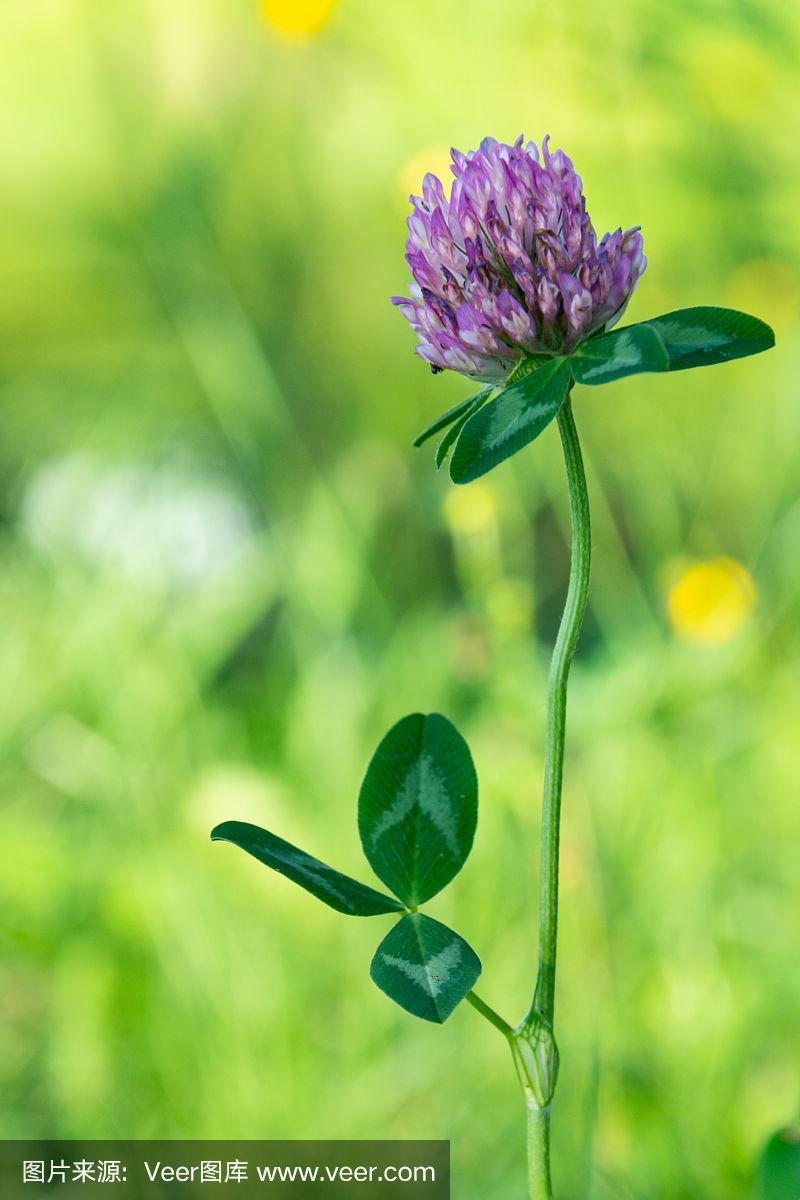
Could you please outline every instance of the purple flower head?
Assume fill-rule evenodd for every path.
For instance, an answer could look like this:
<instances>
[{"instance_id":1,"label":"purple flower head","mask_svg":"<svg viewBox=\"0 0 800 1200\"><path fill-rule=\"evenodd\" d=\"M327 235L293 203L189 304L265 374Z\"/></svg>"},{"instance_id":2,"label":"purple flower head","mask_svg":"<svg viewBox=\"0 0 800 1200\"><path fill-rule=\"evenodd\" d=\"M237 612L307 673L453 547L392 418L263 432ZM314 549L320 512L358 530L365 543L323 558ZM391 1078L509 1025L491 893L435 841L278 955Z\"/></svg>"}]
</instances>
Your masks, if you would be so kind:
<instances>
[{"instance_id":1,"label":"purple flower head","mask_svg":"<svg viewBox=\"0 0 800 1200\"><path fill-rule=\"evenodd\" d=\"M455 177L449 200L439 179L430 173L424 177L422 197L413 196L406 256L413 278L409 297L392 297L420 339L416 351L436 372L448 368L477 379L502 382L520 359L536 352L568 353L593 332L611 328L621 316L646 265L639 227L597 237L588 215L581 182L570 159L560 150L550 153L547 136L540 147L519 137L513 146L488 138L467 155L453 149L451 169Z\"/></svg>"}]
</instances>

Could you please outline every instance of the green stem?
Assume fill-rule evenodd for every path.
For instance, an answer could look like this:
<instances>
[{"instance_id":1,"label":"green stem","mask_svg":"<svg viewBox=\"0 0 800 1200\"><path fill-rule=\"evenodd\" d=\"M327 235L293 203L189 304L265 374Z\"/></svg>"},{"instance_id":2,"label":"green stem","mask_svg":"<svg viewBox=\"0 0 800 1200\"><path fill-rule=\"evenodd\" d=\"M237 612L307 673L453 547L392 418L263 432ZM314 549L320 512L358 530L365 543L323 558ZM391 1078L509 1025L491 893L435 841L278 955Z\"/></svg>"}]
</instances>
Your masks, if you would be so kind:
<instances>
[{"instance_id":1,"label":"green stem","mask_svg":"<svg viewBox=\"0 0 800 1200\"><path fill-rule=\"evenodd\" d=\"M549 1105L538 1104L533 1089L542 1081L530 1055L526 1056L523 1048L528 1040L523 1026L516 1030L474 992L470 991L466 996L467 1001L493 1026L505 1037L509 1045L516 1070L526 1098L527 1112L527 1131L526 1135L529 1189L530 1200L551 1200L549 1132L550 1114ZM529 1072L529 1068L533 1068L533 1077ZM542 1098L541 1090L536 1092Z\"/></svg>"},{"instance_id":2,"label":"green stem","mask_svg":"<svg viewBox=\"0 0 800 1200\"><path fill-rule=\"evenodd\" d=\"M558 883L561 803L566 720L567 685L571 663L581 629L588 596L591 552L591 537L587 486L578 436L569 395L557 416L566 466L571 516L571 566L567 598L552 657L548 684L544 763L539 900L539 971L536 990L528 1022L537 1015L552 1028L554 1019L558 908Z\"/></svg>"},{"instance_id":3,"label":"green stem","mask_svg":"<svg viewBox=\"0 0 800 1200\"><path fill-rule=\"evenodd\" d=\"M541 1108L529 1102L527 1109L527 1144L528 1178L530 1200L552 1200L552 1187L550 1177L550 1108Z\"/></svg>"},{"instance_id":4,"label":"green stem","mask_svg":"<svg viewBox=\"0 0 800 1200\"><path fill-rule=\"evenodd\" d=\"M539 905L539 970L534 998L526 1018L515 1030L471 990L466 997L473 1007L507 1038L526 1100L529 1200L553 1200L550 1170L550 1109L558 1072L558 1053L553 1034L556 965L560 823L568 677L587 603L590 571L591 543L588 495L580 445L568 395L557 417L566 466L571 518L571 569L566 602L553 653L549 675L545 743Z\"/></svg>"},{"instance_id":5,"label":"green stem","mask_svg":"<svg viewBox=\"0 0 800 1200\"><path fill-rule=\"evenodd\" d=\"M514 1035L514 1029L473 991L467 993L466 998L471 1005L508 1039L511 1039Z\"/></svg>"},{"instance_id":6,"label":"green stem","mask_svg":"<svg viewBox=\"0 0 800 1200\"><path fill-rule=\"evenodd\" d=\"M539 1078L543 1103L538 1105L528 1094L528 1133L529 1183L531 1200L551 1200L550 1163L550 1104L556 1081L558 1057L553 1037L556 974L560 824L568 678L587 603L590 571L591 541L588 493L578 436L568 395L559 413L558 422L566 467L571 517L571 569L566 602L553 653L548 684L544 763L539 900L539 953L537 985L529 1013L519 1030L535 1035L537 1045L545 1044L551 1053Z\"/></svg>"}]
</instances>

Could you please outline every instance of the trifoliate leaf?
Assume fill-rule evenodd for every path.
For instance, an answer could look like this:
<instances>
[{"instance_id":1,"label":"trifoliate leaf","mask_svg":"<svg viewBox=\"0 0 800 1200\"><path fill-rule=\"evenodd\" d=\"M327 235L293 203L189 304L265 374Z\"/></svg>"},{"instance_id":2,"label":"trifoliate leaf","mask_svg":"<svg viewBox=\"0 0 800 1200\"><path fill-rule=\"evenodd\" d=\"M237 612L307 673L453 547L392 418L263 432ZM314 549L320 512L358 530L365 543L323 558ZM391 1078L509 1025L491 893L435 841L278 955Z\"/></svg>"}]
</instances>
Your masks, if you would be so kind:
<instances>
[{"instance_id":1,"label":"trifoliate leaf","mask_svg":"<svg viewBox=\"0 0 800 1200\"><path fill-rule=\"evenodd\" d=\"M359 830L364 851L377 876L409 907L416 907L440 891L461 869L470 851L476 827L478 794L476 774L468 746L453 725L440 714L416 714L403 718L384 737L371 760L360 791L358 810Z\"/></svg>"},{"instance_id":2,"label":"trifoliate leaf","mask_svg":"<svg viewBox=\"0 0 800 1200\"><path fill-rule=\"evenodd\" d=\"M466 422L485 402L486 398L481 394L470 405L446 431L436 450L435 460L437 471L440 470L449 453L459 436Z\"/></svg>"},{"instance_id":3,"label":"trifoliate leaf","mask_svg":"<svg viewBox=\"0 0 800 1200\"><path fill-rule=\"evenodd\" d=\"M670 360L661 338L655 330L646 325L633 325L588 340L580 345L569 359L575 381L582 384L599 385L641 372L661 372L669 370Z\"/></svg>"},{"instance_id":4,"label":"trifoliate leaf","mask_svg":"<svg viewBox=\"0 0 800 1200\"><path fill-rule=\"evenodd\" d=\"M555 357L527 374L499 394L468 419L459 436L450 464L450 473L454 483L465 484L483 475L534 440L555 417L565 398L570 384L570 370L567 360Z\"/></svg>"},{"instance_id":5,"label":"trifoliate leaf","mask_svg":"<svg viewBox=\"0 0 800 1200\"><path fill-rule=\"evenodd\" d=\"M381 942L371 963L370 974L376 985L398 1005L414 1015L432 1022L443 1023L476 982L482 970L479 958L465 940L446 926L422 914L416 913L404 916Z\"/></svg>"},{"instance_id":6,"label":"trifoliate leaf","mask_svg":"<svg viewBox=\"0 0 800 1200\"><path fill-rule=\"evenodd\" d=\"M479 392L455 405L437 418L429 425L415 438L413 443L414 447L420 447L431 437L448 426L469 411L473 411L485 401L494 388L488 385Z\"/></svg>"},{"instance_id":7,"label":"trifoliate leaf","mask_svg":"<svg viewBox=\"0 0 800 1200\"><path fill-rule=\"evenodd\" d=\"M235 821L227 821L215 827L211 834L212 841L228 841L239 847L264 864L285 876L337 911L353 916L368 916L401 911L403 906L395 900L339 872L266 830L252 824Z\"/></svg>"},{"instance_id":8,"label":"trifoliate leaf","mask_svg":"<svg viewBox=\"0 0 800 1200\"><path fill-rule=\"evenodd\" d=\"M657 332L665 346L672 371L707 365L712 365L762 352L774 346L775 340L773 331L766 323L755 317L732 309L704 306L678 310L645 322L642 327L649 327Z\"/></svg>"}]
</instances>

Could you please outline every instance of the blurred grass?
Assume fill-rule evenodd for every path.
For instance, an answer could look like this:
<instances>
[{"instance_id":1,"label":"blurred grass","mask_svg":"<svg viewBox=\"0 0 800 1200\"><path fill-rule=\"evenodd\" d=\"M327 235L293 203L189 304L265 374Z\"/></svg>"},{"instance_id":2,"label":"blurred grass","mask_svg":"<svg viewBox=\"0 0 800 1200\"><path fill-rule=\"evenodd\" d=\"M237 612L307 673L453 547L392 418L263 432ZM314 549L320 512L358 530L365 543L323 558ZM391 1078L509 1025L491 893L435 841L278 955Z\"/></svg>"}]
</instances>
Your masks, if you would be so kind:
<instances>
[{"instance_id":1,"label":"blurred grass","mask_svg":"<svg viewBox=\"0 0 800 1200\"><path fill-rule=\"evenodd\" d=\"M482 782L482 820L471 866L432 909L467 936L484 958L483 994L512 1019L528 1001L545 672L567 574L565 494L556 436L458 495L408 443L428 418L465 393L462 382L426 373L387 297L404 286L403 223L409 180L453 143L548 132L576 158L598 229L642 222L650 264L631 316L702 302L735 303L775 323L780 344L770 356L680 378L627 381L578 402L594 504L596 547L592 604L572 687L566 791L559 1021L563 1067L554 1137L563 1197L735 1200L751 1196L758 1148L798 1112L800 659L797 359L800 300L796 68L800 17L775 0L553 5L312 3L306 37L268 22L276 3L6 0L0 19L0 98L4 112L0 484L0 742L0 1135L9 1136L452 1137L458 1198L520 1194L520 1105L502 1044L465 1009L439 1030L404 1017L373 989L366 972L381 922L345 922L206 836L226 816L259 821L362 877L354 819L356 788L376 738L405 710L442 708L470 737ZM758 596L715 644L669 625L668 599L693 563L739 563Z\"/></svg>"}]
</instances>

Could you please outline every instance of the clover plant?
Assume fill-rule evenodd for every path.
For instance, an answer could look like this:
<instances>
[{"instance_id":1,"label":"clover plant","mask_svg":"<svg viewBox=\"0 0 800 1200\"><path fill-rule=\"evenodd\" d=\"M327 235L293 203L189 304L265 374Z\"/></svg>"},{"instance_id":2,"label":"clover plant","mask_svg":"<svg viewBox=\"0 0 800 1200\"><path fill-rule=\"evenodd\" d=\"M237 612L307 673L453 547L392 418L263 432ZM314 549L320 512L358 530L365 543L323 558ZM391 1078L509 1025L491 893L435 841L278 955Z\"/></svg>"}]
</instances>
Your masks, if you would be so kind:
<instances>
[{"instance_id":1,"label":"clover plant","mask_svg":"<svg viewBox=\"0 0 800 1200\"><path fill-rule=\"evenodd\" d=\"M425 175L421 197L413 197L406 256L413 278L408 296L393 299L418 335L417 353L436 373L449 369L480 383L480 389L431 423L414 441L418 447L438 433L437 469L449 458L450 479L461 486L477 479L532 442L553 420L557 423L564 455L571 514L571 567L566 602L553 653L548 683L540 839L538 964L530 1007L520 1021L509 1024L472 990L482 970L478 955L459 934L422 912L420 908L455 878L470 852L477 823L478 782L467 742L443 715L417 713L404 717L384 736L367 769L358 800L358 825L365 856L391 895L351 879L262 828L231 820L215 827L211 838L232 842L345 915L397 917L372 958L371 978L386 995L414 1016L441 1024L465 998L507 1040L526 1101L530 1200L551 1200L550 1118L560 1062L554 1032L558 903L559 839L568 677L587 602L591 552L589 499L571 398L576 385L594 387L643 372L670 373L753 355L774 346L773 332L762 320L734 310L704 306L683 309L623 327L616 327L647 264L638 227L597 237L587 212L581 181L565 153L519 139L511 146L487 137L473 153L452 152L453 182L449 197L437 177Z\"/></svg>"}]
</instances>

